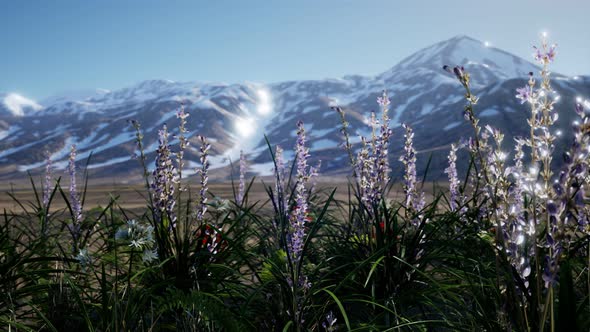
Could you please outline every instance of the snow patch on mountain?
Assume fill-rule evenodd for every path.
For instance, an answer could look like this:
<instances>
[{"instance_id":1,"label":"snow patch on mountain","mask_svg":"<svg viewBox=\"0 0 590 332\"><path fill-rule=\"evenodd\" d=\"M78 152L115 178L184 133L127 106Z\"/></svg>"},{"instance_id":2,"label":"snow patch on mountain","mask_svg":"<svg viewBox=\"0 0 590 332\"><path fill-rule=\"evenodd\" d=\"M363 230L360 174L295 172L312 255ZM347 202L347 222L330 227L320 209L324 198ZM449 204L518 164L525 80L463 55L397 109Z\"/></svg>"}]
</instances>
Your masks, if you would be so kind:
<instances>
[{"instance_id":1,"label":"snow patch on mountain","mask_svg":"<svg viewBox=\"0 0 590 332\"><path fill-rule=\"evenodd\" d=\"M21 95L16 93L10 93L5 95L2 99L2 103L11 114L18 117L24 116L27 110L38 111L44 108L36 102Z\"/></svg>"}]
</instances>

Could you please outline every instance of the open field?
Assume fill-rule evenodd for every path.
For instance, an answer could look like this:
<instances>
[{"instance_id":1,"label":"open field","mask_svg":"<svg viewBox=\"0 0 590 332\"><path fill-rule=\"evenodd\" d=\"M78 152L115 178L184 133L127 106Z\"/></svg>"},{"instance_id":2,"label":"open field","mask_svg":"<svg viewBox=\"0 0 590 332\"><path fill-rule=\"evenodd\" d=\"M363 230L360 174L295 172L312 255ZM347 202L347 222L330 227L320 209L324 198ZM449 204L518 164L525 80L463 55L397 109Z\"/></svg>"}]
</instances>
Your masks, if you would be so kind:
<instances>
[{"instance_id":1,"label":"open field","mask_svg":"<svg viewBox=\"0 0 590 332\"><path fill-rule=\"evenodd\" d=\"M122 184L112 179L106 180L89 180L84 207L90 208L109 205L111 197L116 197L119 205L123 208L138 211L147 207L147 201L145 184ZM31 188L31 183L23 180L7 182L0 185L0 209L7 209L17 213L20 208L19 204L10 196L13 195L22 203L35 200L34 192ZM327 196L332 190L337 189L333 199L344 202L348 201L348 181L343 178L330 178L317 184L317 189ZM264 186L274 186L274 180L270 178L256 179L253 183L248 195L248 201L253 202L259 201L263 203L268 202L268 195ZM234 193L231 182L212 182L209 187L209 191L213 196L223 199L233 199ZM427 199L432 198L432 193L448 187L447 183L431 183L424 184L424 190L427 194ZM399 200L403 195L403 190L401 184L395 183L392 188L388 197L394 200ZM66 206L61 194L57 192L51 208L61 209ZM193 196L197 193L199 185L195 180L189 183ZM68 195L68 185L66 181L62 185L63 192ZM36 183L38 191L40 184ZM237 192L237 183L235 184Z\"/></svg>"}]
</instances>

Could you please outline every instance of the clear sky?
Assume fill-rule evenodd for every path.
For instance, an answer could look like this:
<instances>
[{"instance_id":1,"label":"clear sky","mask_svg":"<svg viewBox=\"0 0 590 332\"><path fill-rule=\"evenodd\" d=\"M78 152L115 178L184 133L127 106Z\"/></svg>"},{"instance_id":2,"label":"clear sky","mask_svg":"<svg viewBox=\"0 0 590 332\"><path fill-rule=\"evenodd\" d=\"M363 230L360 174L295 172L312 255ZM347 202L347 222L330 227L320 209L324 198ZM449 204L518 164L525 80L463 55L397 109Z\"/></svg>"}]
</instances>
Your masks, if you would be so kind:
<instances>
[{"instance_id":1,"label":"clear sky","mask_svg":"<svg viewBox=\"0 0 590 332\"><path fill-rule=\"evenodd\" d=\"M269 82L299 79L319 79L354 74L373 75L386 70L418 49L459 34L466 34L528 59L541 30L547 30L551 39L559 44L559 57L552 69L565 74L590 74L590 0L496 0L490 1L468 0L253 0L151 1L100 0L95 1L75 0L36 1L30 0L0 0L0 92L17 92L34 99L40 99L63 91L96 88L116 89L148 79L162 78L180 81Z\"/></svg>"}]
</instances>

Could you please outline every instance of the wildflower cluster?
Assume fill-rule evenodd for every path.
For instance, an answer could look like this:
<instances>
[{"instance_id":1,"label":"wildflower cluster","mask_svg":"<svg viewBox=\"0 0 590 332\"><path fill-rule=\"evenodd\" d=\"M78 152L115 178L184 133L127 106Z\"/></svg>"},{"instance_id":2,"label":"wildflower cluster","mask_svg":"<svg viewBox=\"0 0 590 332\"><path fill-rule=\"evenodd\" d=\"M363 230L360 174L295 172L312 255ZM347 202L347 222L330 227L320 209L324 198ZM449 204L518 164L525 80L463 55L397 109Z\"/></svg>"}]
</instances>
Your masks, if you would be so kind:
<instances>
[{"instance_id":1,"label":"wildflower cluster","mask_svg":"<svg viewBox=\"0 0 590 332\"><path fill-rule=\"evenodd\" d=\"M490 221L495 224L496 246L500 257L505 257L513 273L515 291L525 312L530 309L529 316L542 312L538 325L542 327L549 312L552 326L555 297L554 289L558 284L560 263L564 256L564 250L587 234L587 212L584 189L588 180L588 118L581 104L577 104L575 111L581 118L573 124L574 141L563 157L564 167L555 178L552 167L556 136L553 127L559 116L553 109L560 98L551 87L549 65L555 60L556 46L551 45L543 38L541 46L535 48L534 58L541 66L539 85L533 72L529 73L528 84L517 89L516 98L530 106L530 117L528 121L530 132L528 137L515 139L514 165L506 165L507 154L502 149L503 133L487 125L483 132L472 108L478 100L472 95L469 88L469 75L460 67L456 67L451 71L447 65L444 69L453 73L466 90L468 103L465 114L466 119L471 122L475 130L475 137L471 147L473 156L479 157L479 165L483 176L476 176L482 183L483 193L486 198L485 207ZM538 299L544 295L546 306L533 302L533 295ZM455 195L455 181L451 180L451 196ZM528 148L531 156L526 160L524 151ZM447 172L451 178L453 171L450 166ZM544 285L545 291L541 294L540 285ZM537 294L532 294L532 289L536 289ZM493 146L487 144L491 138ZM534 279L535 287L530 286Z\"/></svg>"},{"instance_id":2,"label":"wildflower cluster","mask_svg":"<svg viewBox=\"0 0 590 332\"><path fill-rule=\"evenodd\" d=\"M390 180L390 170L388 156L389 141L393 131L389 127L388 109L390 101L385 91L378 98L378 102L381 108L381 120L377 119L374 112L371 113L370 125L372 130L371 140L368 142L365 137L361 137L361 147L353 163L353 167L355 167L355 175L361 198L366 207L368 214L374 216L376 208L383 197L383 193ZM350 144L347 139L346 146L350 150ZM346 132L346 126L343 126L343 131Z\"/></svg>"}]
</instances>

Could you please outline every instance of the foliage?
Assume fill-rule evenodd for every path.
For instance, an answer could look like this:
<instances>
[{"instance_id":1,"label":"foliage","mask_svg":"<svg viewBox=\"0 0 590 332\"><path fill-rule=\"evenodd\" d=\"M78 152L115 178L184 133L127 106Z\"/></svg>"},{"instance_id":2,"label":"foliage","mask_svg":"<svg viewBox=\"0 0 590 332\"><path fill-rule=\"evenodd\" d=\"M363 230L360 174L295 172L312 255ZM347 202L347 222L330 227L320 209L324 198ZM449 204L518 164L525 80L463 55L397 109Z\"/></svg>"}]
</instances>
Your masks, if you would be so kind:
<instances>
[{"instance_id":1,"label":"foliage","mask_svg":"<svg viewBox=\"0 0 590 332\"><path fill-rule=\"evenodd\" d=\"M4 330L179 331L325 331L346 330L371 331L418 330L487 331L588 330L590 326L590 254L588 219L590 214L585 193L589 178L590 119L581 103L575 107L580 119L574 126L570 151L555 151L553 125L557 119L548 66L555 59L555 47L544 40L534 55L542 67L538 85L533 72L517 96L530 107L530 137L517 139L512 163L499 130L480 124L476 109L478 98L472 93L470 74L461 67L444 67L466 91L465 119L473 126L473 136L467 143L457 142L451 146L448 166L449 188L442 186L429 193L422 191L425 178L417 176L413 128L404 124L404 152L396 165L389 156L391 132L388 115L390 102L385 91L377 98L381 113L370 115L371 136L352 144L344 109L335 108L342 120L343 142L352 170L347 188L318 188L315 184L320 166L309 166L304 123L298 122L294 161L283 160L283 148L267 142L274 165L273 183L264 183L269 199L255 202L249 196L255 178L247 182L246 154L240 152L239 183L231 199L218 197L209 188L209 154L212 146L205 137L198 137L200 157L196 198L184 167L184 151L191 149L184 107L179 110L178 146L171 145L167 126L160 131L157 157L153 164L145 157L141 127L136 121L137 157L144 175L146 206L139 211L126 209L118 197L112 197L107 207L85 208L88 180L84 172L82 191L78 192L75 147L71 148L68 189L62 187L60 178L54 180L49 158L40 190L32 176L33 200L25 203L9 192L20 209L3 212L0 228L0 323ZM402 198L396 201L389 169L403 166ZM456 166L458 149L467 149L471 156L467 172L461 181ZM553 155L563 153L562 169L555 170ZM336 190L348 192L347 200L335 200ZM65 208L54 208L57 196L65 201Z\"/></svg>"}]
</instances>

